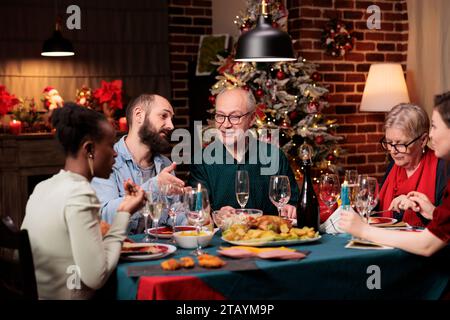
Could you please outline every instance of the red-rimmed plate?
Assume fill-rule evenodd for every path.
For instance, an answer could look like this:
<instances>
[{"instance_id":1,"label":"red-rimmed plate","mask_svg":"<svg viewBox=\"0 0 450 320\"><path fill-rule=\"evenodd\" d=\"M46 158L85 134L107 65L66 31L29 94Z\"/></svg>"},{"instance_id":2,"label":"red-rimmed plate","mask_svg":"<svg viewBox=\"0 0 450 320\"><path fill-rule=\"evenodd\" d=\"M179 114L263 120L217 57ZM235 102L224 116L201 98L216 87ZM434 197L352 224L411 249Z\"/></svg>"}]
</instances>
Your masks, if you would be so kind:
<instances>
[{"instance_id":1,"label":"red-rimmed plate","mask_svg":"<svg viewBox=\"0 0 450 320\"><path fill-rule=\"evenodd\" d=\"M386 217L370 217L369 220L369 224L371 225L378 226L382 226L391 225L397 222L397 219Z\"/></svg>"},{"instance_id":2,"label":"red-rimmed plate","mask_svg":"<svg viewBox=\"0 0 450 320\"><path fill-rule=\"evenodd\" d=\"M136 246L133 248L133 251L126 251L121 253L121 259L130 261L153 260L163 258L173 253L177 250L175 246L166 244L158 243L147 244L145 243L135 243ZM145 247L153 247L154 253L145 252ZM137 249L141 247L143 249Z\"/></svg>"},{"instance_id":3,"label":"red-rimmed plate","mask_svg":"<svg viewBox=\"0 0 450 320\"><path fill-rule=\"evenodd\" d=\"M168 239L172 237L173 235L173 231L172 227L160 227L156 228L152 228L148 230L149 234L154 237L157 237L163 239ZM195 227L191 226L177 226L175 227L176 231L191 231L195 230Z\"/></svg>"}]
</instances>

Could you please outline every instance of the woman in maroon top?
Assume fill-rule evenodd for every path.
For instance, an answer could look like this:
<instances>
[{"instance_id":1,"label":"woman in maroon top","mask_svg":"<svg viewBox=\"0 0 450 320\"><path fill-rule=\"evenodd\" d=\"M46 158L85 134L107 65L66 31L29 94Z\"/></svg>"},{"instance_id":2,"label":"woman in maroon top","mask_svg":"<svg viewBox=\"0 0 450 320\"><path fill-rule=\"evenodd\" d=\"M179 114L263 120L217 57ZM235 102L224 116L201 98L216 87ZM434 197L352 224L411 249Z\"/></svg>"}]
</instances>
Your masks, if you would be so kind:
<instances>
[{"instance_id":1,"label":"woman in maroon top","mask_svg":"<svg viewBox=\"0 0 450 320\"><path fill-rule=\"evenodd\" d=\"M409 199L412 200L409 208L428 217L432 217L432 220L423 232L410 232L387 230L371 226L363 222L360 216L354 213L348 212L343 213L340 220L340 228L356 237L363 238L375 242L390 246L399 248L412 253L425 256L430 256L447 245L450 241L450 180L448 180L446 189L441 206L435 207L426 196L417 192L412 192L408 194ZM430 137L435 154L438 158L450 160L450 92L449 92L437 98L436 106L433 111Z\"/></svg>"}]
</instances>

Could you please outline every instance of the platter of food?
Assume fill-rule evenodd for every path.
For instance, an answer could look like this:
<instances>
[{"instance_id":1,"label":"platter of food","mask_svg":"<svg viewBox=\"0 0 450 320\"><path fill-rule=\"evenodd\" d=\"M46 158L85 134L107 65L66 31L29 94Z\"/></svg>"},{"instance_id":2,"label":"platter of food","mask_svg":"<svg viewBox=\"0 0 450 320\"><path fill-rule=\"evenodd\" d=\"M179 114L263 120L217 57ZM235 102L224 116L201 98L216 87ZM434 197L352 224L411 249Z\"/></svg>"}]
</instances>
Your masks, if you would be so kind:
<instances>
[{"instance_id":1,"label":"platter of food","mask_svg":"<svg viewBox=\"0 0 450 320\"><path fill-rule=\"evenodd\" d=\"M231 226L230 228L223 232L222 240L234 245L245 246L269 246L292 245L313 242L319 240L321 237L318 232L311 228L306 227L300 228L294 228L291 221L275 216L270 216L266 215L248 221L246 224L236 224Z\"/></svg>"}]
</instances>

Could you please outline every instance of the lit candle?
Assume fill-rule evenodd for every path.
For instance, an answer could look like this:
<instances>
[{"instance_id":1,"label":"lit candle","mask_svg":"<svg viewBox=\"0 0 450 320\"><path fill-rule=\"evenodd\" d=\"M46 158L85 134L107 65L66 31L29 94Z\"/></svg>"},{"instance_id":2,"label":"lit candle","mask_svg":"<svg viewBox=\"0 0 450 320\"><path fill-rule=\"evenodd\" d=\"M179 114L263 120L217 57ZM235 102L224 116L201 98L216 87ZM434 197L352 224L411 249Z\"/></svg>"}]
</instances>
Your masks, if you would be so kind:
<instances>
[{"instance_id":1,"label":"lit candle","mask_svg":"<svg viewBox=\"0 0 450 320\"><path fill-rule=\"evenodd\" d=\"M201 185L200 183L198 184L196 200L195 211L201 211L202 209L202 198L201 189Z\"/></svg>"},{"instance_id":2,"label":"lit candle","mask_svg":"<svg viewBox=\"0 0 450 320\"><path fill-rule=\"evenodd\" d=\"M124 132L128 131L128 127L126 117L121 117L119 120L119 131Z\"/></svg>"},{"instance_id":3,"label":"lit candle","mask_svg":"<svg viewBox=\"0 0 450 320\"><path fill-rule=\"evenodd\" d=\"M19 135L21 133L22 129L22 125L21 121L17 120L13 119L15 120L10 121L9 124L10 128L10 132L15 135Z\"/></svg>"}]
</instances>

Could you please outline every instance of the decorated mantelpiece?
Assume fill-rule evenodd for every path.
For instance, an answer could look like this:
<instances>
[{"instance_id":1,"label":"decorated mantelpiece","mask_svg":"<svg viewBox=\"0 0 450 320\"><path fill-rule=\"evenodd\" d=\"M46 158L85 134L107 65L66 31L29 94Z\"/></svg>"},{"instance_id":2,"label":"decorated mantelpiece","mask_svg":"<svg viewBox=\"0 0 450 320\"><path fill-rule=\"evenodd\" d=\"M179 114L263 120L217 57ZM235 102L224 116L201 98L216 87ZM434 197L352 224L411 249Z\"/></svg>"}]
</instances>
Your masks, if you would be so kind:
<instances>
[{"instance_id":1,"label":"decorated mantelpiece","mask_svg":"<svg viewBox=\"0 0 450 320\"><path fill-rule=\"evenodd\" d=\"M39 103L33 98L21 98L9 92L5 86L0 85L0 134L9 134L18 135L34 133L52 133L51 117L54 110L63 106L64 100L57 88L50 86L44 87ZM101 81L100 88L93 90L84 84L80 89L77 89L75 97L72 100L82 106L93 109L104 114L111 123L120 131L125 131L127 127L123 122L125 118L118 119L119 115L117 111L123 109L122 96L122 80L115 80L111 82Z\"/></svg>"}]
</instances>

